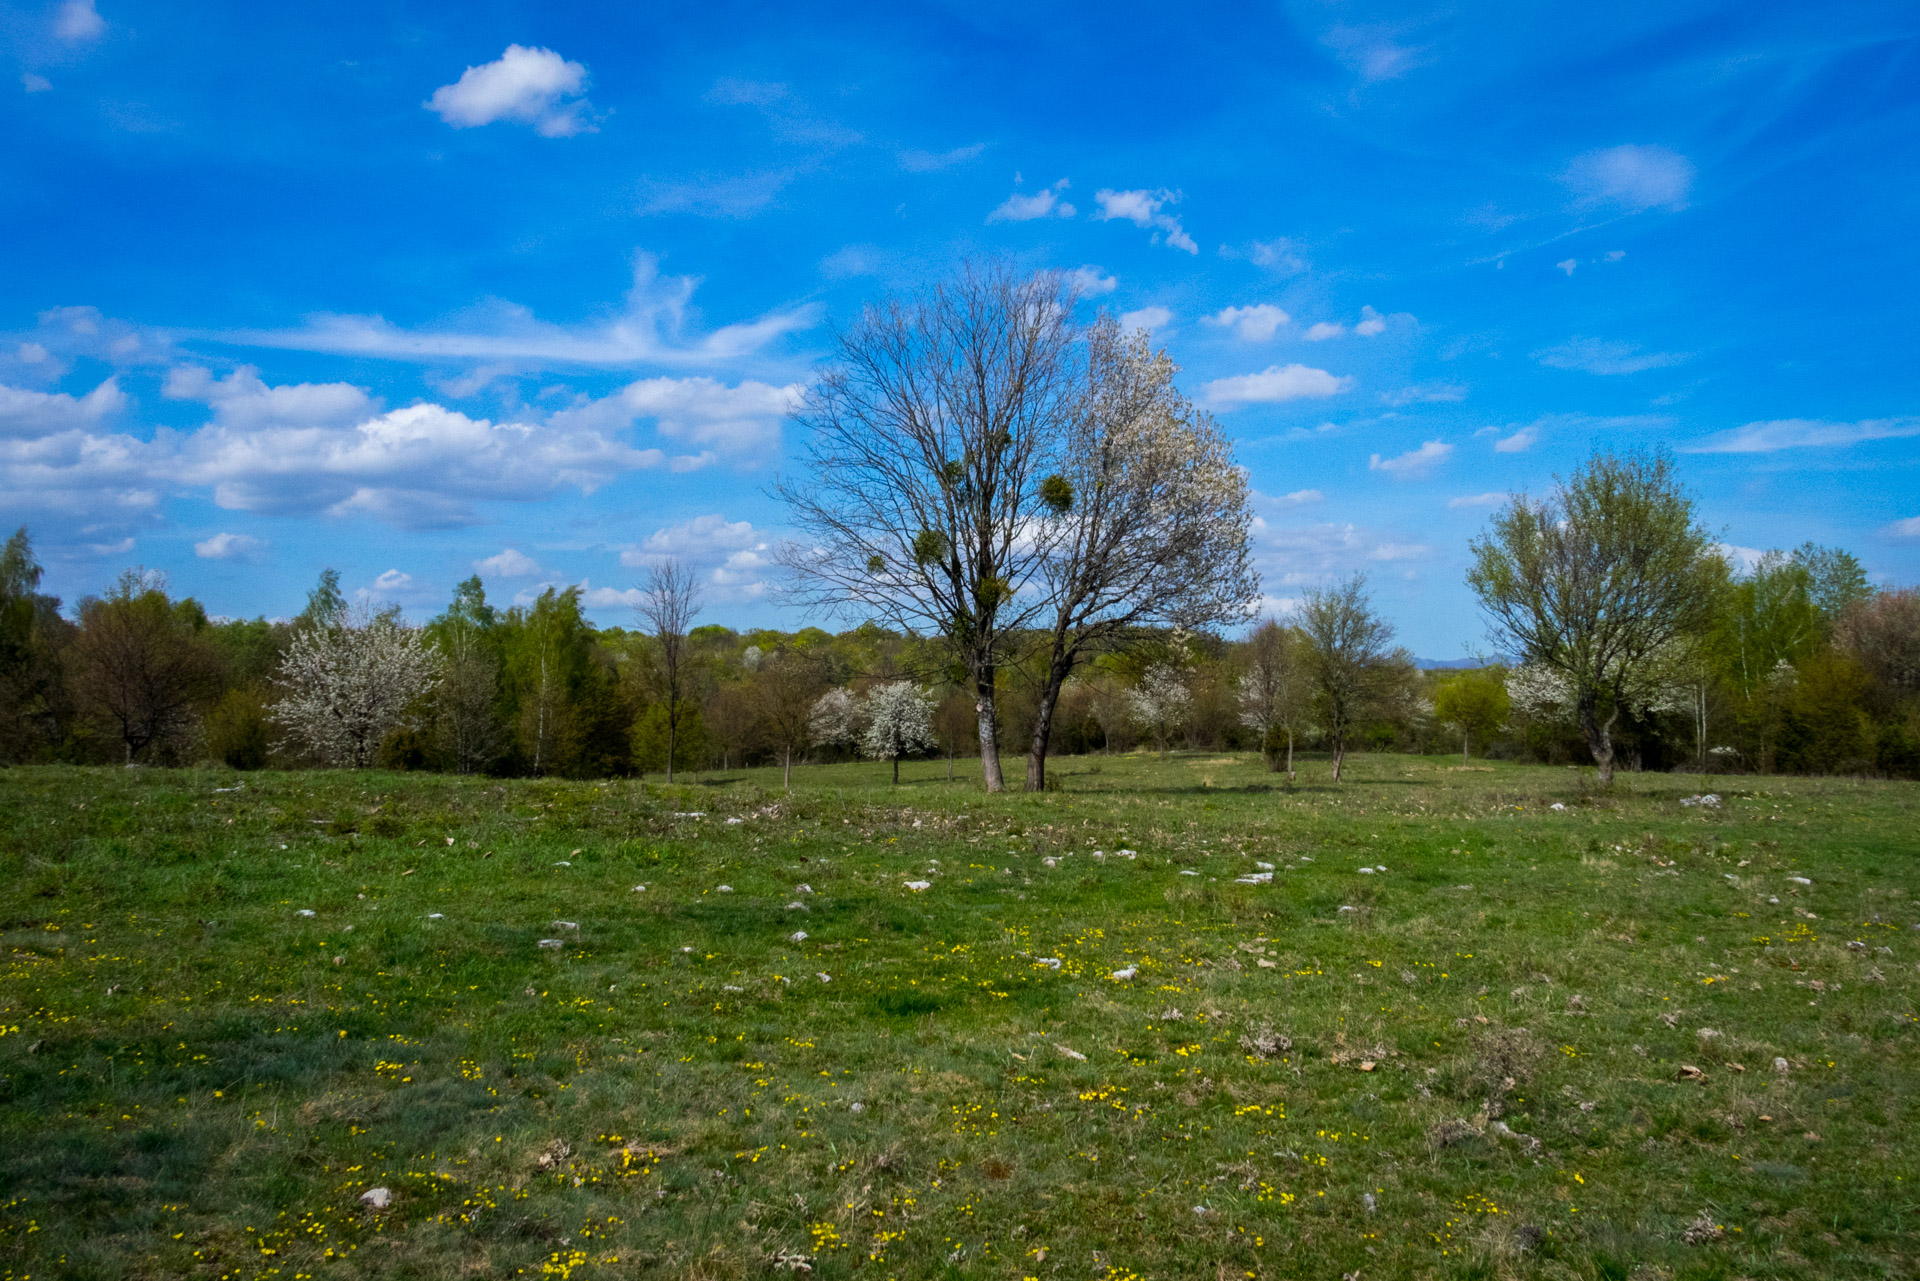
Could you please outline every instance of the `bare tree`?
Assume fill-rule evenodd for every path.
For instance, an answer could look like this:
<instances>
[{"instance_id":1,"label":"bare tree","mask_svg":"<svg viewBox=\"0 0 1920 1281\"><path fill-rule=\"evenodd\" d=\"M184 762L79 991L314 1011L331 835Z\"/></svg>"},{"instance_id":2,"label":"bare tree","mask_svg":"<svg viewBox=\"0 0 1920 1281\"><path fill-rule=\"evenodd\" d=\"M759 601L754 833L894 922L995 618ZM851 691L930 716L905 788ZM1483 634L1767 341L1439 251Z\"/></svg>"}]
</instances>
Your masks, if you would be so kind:
<instances>
[{"instance_id":1,"label":"bare tree","mask_svg":"<svg viewBox=\"0 0 1920 1281\"><path fill-rule=\"evenodd\" d=\"M842 614L866 614L914 636L933 636L967 675L974 697L985 787L1000 792L1004 780L997 752L996 677L1045 601L1027 589L1040 570L1045 549L1034 539L1062 427L1072 416L1079 396L1071 312L1077 298L1062 276L1050 272L1023 278L1002 267L972 269L914 299L893 298L871 307L838 340L838 360L816 387L797 419L809 432L806 484L785 480L775 488L805 539L784 546L780 560L794 574L791 596L798 602Z\"/></svg>"},{"instance_id":2,"label":"bare tree","mask_svg":"<svg viewBox=\"0 0 1920 1281\"><path fill-rule=\"evenodd\" d=\"M1275 737L1284 733L1286 744L1284 769L1290 780L1294 777L1294 736L1305 695L1298 633L1272 619L1266 619L1248 638L1248 668L1241 678L1237 689L1241 723L1259 734L1262 752L1270 770L1282 769Z\"/></svg>"},{"instance_id":3,"label":"bare tree","mask_svg":"<svg viewBox=\"0 0 1920 1281\"><path fill-rule=\"evenodd\" d=\"M286 744L331 764L360 769L370 764L389 731L414 725L425 698L440 681L440 655L420 630L406 626L393 611L370 615L363 609L335 619L331 626L306 626L296 634L281 663L277 680L283 692L270 715L286 732Z\"/></svg>"},{"instance_id":4,"label":"bare tree","mask_svg":"<svg viewBox=\"0 0 1920 1281\"><path fill-rule=\"evenodd\" d=\"M667 559L651 569L644 594L636 611L656 642L667 707L667 743L666 764L667 782L672 783L677 731L679 727L681 705L687 694L689 658L688 633L698 610L698 587L692 570L676 559Z\"/></svg>"},{"instance_id":5,"label":"bare tree","mask_svg":"<svg viewBox=\"0 0 1920 1281\"><path fill-rule=\"evenodd\" d=\"M1342 583L1305 592L1298 612L1299 626L1306 642L1305 669L1323 725L1333 747L1333 781L1339 782L1349 735L1355 724L1377 711L1411 668L1411 657L1390 645L1395 631L1391 624L1374 612L1364 575L1356 575Z\"/></svg>"},{"instance_id":6,"label":"bare tree","mask_svg":"<svg viewBox=\"0 0 1920 1281\"><path fill-rule=\"evenodd\" d=\"M135 569L124 572L105 596L80 602L80 628L69 653L81 705L112 726L123 745L125 762L132 766L142 751L183 731L192 719L195 706L217 692L218 659L200 635L208 620L195 602L169 600L164 575Z\"/></svg>"},{"instance_id":7,"label":"bare tree","mask_svg":"<svg viewBox=\"0 0 1920 1281\"><path fill-rule=\"evenodd\" d=\"M783 786L790 788L792 759L796 750L804 751L812 740L811 715L825 683L820 665L793 650L783 650L759 662L754 680L754 688L763 722L773 743L782 754Z\"/></svg>"},{"instance_id":8,"label":"bare tree","mask_svg":"<svg viewBox=\"0 0 1920 1281\"><path fill-rule=\"evenodd\" d=\"M1693 500L1678 482L1670 455L1660 453L1622 457L1599 452L1543 501L1517 496L1472 546L1475 561L1466 578L1491 618L1495 646L1562 677L1603 783L1613 779L1612 728L1623 711L1657 701L1690 638L1705 630L1718 597L1714 587L1723 573L1713 552L1713 538L1694 519Z\"/></svg>"},{"instance_id":9,"label":"bare tree","mask_svg":"<svg viewBox=\"0 0 1920 1281\"><path fill-rule=\"evenodd\" d=\"M1058 471L1042 483L1042 577L1047 592L1047 657L1027 761L1027 789L1043 789L1046 756L1060 691L1079 665L1099 653L1123 649L1154 628L1194 629L1246 620L1260 591L1250 560L1248 487L1227 439L1210 417L1197 413L1172 384L1176 368L1164 351L1154 352L1144 332L1127 335L1105 316L1084 332L1080 391L1058 452Z\"/></svg>"}]
</instances>

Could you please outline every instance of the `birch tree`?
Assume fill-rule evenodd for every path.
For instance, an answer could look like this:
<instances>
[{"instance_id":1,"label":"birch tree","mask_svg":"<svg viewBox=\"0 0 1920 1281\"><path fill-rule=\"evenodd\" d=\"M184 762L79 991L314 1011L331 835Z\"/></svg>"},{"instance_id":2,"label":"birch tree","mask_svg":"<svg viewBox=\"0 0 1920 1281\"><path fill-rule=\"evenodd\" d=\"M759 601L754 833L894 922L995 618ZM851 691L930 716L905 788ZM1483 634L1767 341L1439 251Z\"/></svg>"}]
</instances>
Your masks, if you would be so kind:
<instances>
[{"instance_id":1,"label":"birch tree","mask_svg":"<svg viewBox=\"0 0 1920 1281\"><path fill-rule=\"evenodd\" d=\"M1576 719L1596 763L1602 784L1612 781L1615 754L1612 731L1623 711L1660 702L1678 651L1708 626L1724 571L1715 555L1713 538L1694 518L1693 500L1678 481L1670 455L1659 453L1625 456L1597 453L1543 501L1517 496L1472 545L1474 563L1466 578L1489 616L1495 645L1526 663L1555 673L1565 680Z\"/></svg>"},{"instance_id":2,"label":"birch tree","mask_svg":"<svg viewBox=\"0 0 1920 1281\"><path fill-rule=\"evenodd\" d=\"M802 538L784 546L779 557L792 575L791 599L845 616L872 618L914 636L931 637L964 673L974 700L985 787L992 792L1004 788L997 743L997 674L1046 605L1032 590L1046 550L1035 538L1062 431L1079 404L1072 288L1057 272L1023 276L998 266L968 269L914 298L894 297L871 306L837 339L837 356L796 417L808 433L803 476L776 485Z\"/></svg>"}]
</instances>

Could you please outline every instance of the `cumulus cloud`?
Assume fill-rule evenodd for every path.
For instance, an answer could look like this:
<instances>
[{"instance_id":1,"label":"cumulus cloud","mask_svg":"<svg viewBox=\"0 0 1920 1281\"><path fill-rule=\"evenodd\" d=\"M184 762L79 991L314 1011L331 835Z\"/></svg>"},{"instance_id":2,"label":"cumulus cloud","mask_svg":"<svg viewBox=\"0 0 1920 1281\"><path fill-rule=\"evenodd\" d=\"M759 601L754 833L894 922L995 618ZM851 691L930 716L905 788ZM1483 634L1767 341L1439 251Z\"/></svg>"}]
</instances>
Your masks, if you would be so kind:
<instances>
[{"instance_id":1,"label":"cumulus cloud","mask_svg":"<svg viewBox=\"0 0 1920 1281\"><path fill-rule=\"evenodd\" d=\"M1385 331L1387 324L1386 319L1371 306L1362 306L1362 318L1354 325L1354 332L1361 337L1373 337Z\"/></svg>"},{"instance_id":2,"label":"cumulus cloud","mask_svg":"<svg viewBox=\"0 0 1920 1281\"><path fill-rule=\"evenodd\" d=\"M1450 509L1459 509L1497 506L1506 501L1509 495L1503 491L1490 491L1480 494L1459 496L1449 499L1446 505Z\"/></svg>"},{"instance_id":3,"label":"cumulus cloud","mask_svg":"<svg viewBox=\"0 0 1920 1281\"><path fill-rule=\"evenodd\" d=\"M1369 459L1369 469L1383 472L1395 477L1411 477L1422 476L1449 457L1453 451L1452 445L1439 441L1427 441L1418 448L1403 454L1389 458L1374 453Z\"/></svg>"},{"instance_id":4,"label":"cumulus cloud","mask_svg":"<svg viewBox=\"0 0 1920 1281\"><path fill-rule=\"evenodd\" d=\"M1304 335L1305 341L1316 342L1324 341L1341 336L1346 332L1343 325L1332 322L1317 322L1306 330Z\"/></svg>"},{"instance_id":5,"label":"cumulus cloud","mask_svg":"<svg viewBox=\"0 0 1920 1281\"><path fill-rule=\"evenodd\" d=\"M412 582L411 575L396 569L390 569L380 574L373 583L374 590L385 592L395 591L409 586Z\"/></svg>"},{"instance_id":6,"label":"cumulus cloud","mask_svg":"<svg viewBox=\"0 0 1920 1281\"><path fill-rule=\"evenodd\" d=\"M1576 205L1585 208L1607 206L1635 214L1652 208L1685 209L1695 175L1695 166L1686 157L1661 145L1623 145L1584 153L1569 163L1561 178L1575 196Z\"/></svg>"},{"instance_id":7,"label":"cumulus cloud","mask_svg":"<svg viewBox=\"0 0 1920 1281\"><path fill-rule=\"evenodd\" d=\"M1070 187L1069 179L1063 178L1054 184L1031 194L1013 193L1003 203L988 214L986 221L990 223L1004 221L1020 222L1052 217L1066 219L1074 217L1077 211L1073 205L1061 199L1060 194Z\"/></svg>"},{"instance_id":8,"label":"cumulus cloud","mask_svg":"<svg viewBox=\"0 0 1920 1281\"><path fill-rule=\"evenodd\" d=\"M1180 194L1163 188L1155 190L1125 190L1101 189L1095 193L1099 211L1092 216L1099 221L1126 220L1139 227L1153 230L1155 243L1165 242L1171 247L1197 255L1199 246L1184 230L1178 217L1163 211L1164 207L1180 200Z\"/></svg>"},{"instance_id":9,"label":"cumulus cloud","mask_svg":"<svg viewBox=\"0 0 1920 1281\"><path fill-rule=\"evenodd\" d=\"M91 428L125 407L127 399L114 378L108 378L84 396L77 397L64 393L47 393L0 384L0 436L43 437L57 432Z\"/></svg>"},{"instance_id":10,"label":"cumulus cloud","mask_svg":"<svg viewBox=\"0 0 1920 1281\"><path fill-rule=\"evenodd\" d=\"M1104 273L1099 267L1088 264L1078 268L1068 274L1070 282L1083 298L1099 296L1113 292L1119 286L1116 276Z\"/></svg>"},{"instance_id":11,"label":"cumulus cloud","mask_svg":"<svg viewBox=\"0 0 1920 1281\"><path fill-rule=\"evenodd\" d=\"M380 407L363 389L344 383L267 386L253 366L241 366L223 379L215 379L208 369L197 366L179 366L171 370L163 387L163 395L170 399L199 401L212 407L219 423L249 430L274 424L321 425L347 425L371 417Z\"/></svg>"},{"instance_id":12,"label":"cumulus cloud","mask_svg":"<svg viewBox=\"0 0 1920 1281\"><path fill-rule=\"evenodd\" d=\"M96 9L95 0L62 0L55 12L53 31L57 38L71 42L81 42L97 38L105 32L107 24Z\"/></svg>"},{"instance_id":13,"label":"cumulus cloud","mask_svg":"<svg viewBox=\"0 0 1920 1281\"><path fill-rule=\"evenodd\" d=\"M456 83L439 87L424 105L454 128L477 127L503 120L529 124L547 137L569 136L591 128L585 117L590 105L581 97L588 79L584 65L566 60L552 50L511 44L497 61L467 68Z\"/></svg>"},{"instance_id":14,"label":"cumulus cloud","mask_svg":"<svg viewBox=\"0 0 1920 1281\"><path fill-rule=\"evenodd\" d=\"M36 73L26 72L21 75L20 80L23 91L29 94L46 92L52 89L52 82L46 77Z\"/></svg>"},{"instance_id":15,"label":"cumulus cloud","mask_svg":"<svg viewBox=\"0 0 1920 1281\"><path fill-rule=\"evenodd\" d=\"M473 568L484 574L508 578L527 577L542 573L540 565L532 558L513 548L506 548L495 555L473 561Z\"/></svg>"},{"instance_id":16,"label":"cumulus cloud","mask_svg":"<svg viewBox=\"0 0 1920 1281\"><path fill-rule=\"evenodd\" d=\"M1302 506L1316 504L1325 501L1325 495L1317 489L1302 489L1283 495L1278 501L1284 505L1295 506Z\"/></svg>"},{"instance_id":17,"label":"cumulus cloud","mask_svg":"<svg viewBox=\"0 0 1920 1281\"><path fill-rule=\"evenodd\" d=\"M266 545L263 540L252 536L227 532L221 532L194 544L194 552L198 558L212 560L248 559L258 554Z\"/></svg>"},{"instance_id":18,"label":"cumulus cloud","mask_svg":"<svg viewBox=\"0 0 1920 1281\"><path fill-rule=\"evenodd\" d=\"M1681 353L1643 351L1635 344L1618 341L1579 337L1553 347L1532 353L1533 359L1545 366L1606 376L1624 375L1673 366L1684 362L1688 357Z\"/></svg>"},{"instance_id":19,"label":"cumulus cloud","mask_svg":"<svg viewBox=\"0 0 1920 1281\"><path fill-rule=\"evenodd\" d=\"M1279 329L1290 321L1289 314L1277 306L1262 303L1242 307L1230 306L1213 315L1202 317L1202 323L1232 330L1242 341L1263 342L1270 340Z\"/></svg>"},{"instance_id":20,"label":"cumulus cloud","mask_svg":"<svg viewBox=\"0 0 1920 1281\"><path fill-rule=\"evenodd\" d=\"M1529 425L1495 441L1494 448L1496 452L1507 453L1523 452L1529 449L1538 441L1539 429L1537 425Z\"/></svg>"},{"instance_id":21,"label":"cumulus cloud","mask_svg":"<svg viewBox=\"0 0 1920 1281\"><path fill-rule=\"evenodd\" d=\"M1571 279L1578 265L1577 259L1570 258L1554 264L1556 268L1560 270Z\"/></svg>"},{"instance_id":22,"label":"cumulus cloud","mask_svg":"<svg viewBox=\"0 0 1920 1281\"><path fill-rule=\"evenodd\" d=\"M1920 436L1920 417L1902 417L1851 422L1799 419L1759 421L1716 434L1682 448L1683 453L1763 453L1802 448L1841 448L1872 441Z\"/></svg>"},{"instance_id":23,"label":"cumulus cloud","mask_svg":"<svg viewBox=\"0 0 1920 1281\"><path fill-rule=\"evenodd\" d=\"M657 530L639 545L621 550L621 564L634 568L651 566L670 556L703 568L703 580L716 596L732 600L746 600L762 598L772 587L768 577L775 564L768 535L747 521L729 521L717 512Z\"/></svg>"},{"instance_id":24,"label":"cumulus cloud","mask_svg":"<svg viewBox=\"0 0 1920 1281\"><path fill-rule=\"evenodd\" d=\"M680 471L712 461L722 454L742 457L770 450L778 446L781 420L798 406L805 390L799 383L777 386L749 379L733 386L705 377L673 378L664 376L636 381L610 396L553 414L550 424L564 429L587 428L603 431L622 429L640 418L652 418L663 435L697 448L702 452L674 460Z\"/></svg>"},{"instance_id":25,"label":"cumulus cloud","mask_svg":"<svg viewBox=\"0 0 1920 1281\"><path fill-rule=\"evenodd\" d=\"M1325 398L1344 393L1353 387L1353 379L1296 363L1283 366L1275 365L1259 373L1217 379L1206 384L1205 397L1210 404L1221 406L1254 403L1281 403L1292 400Z\"/></svg>"},{"instance_id":26,"label":"cumulus cloud","mask_svg":"<svg viewBox=\"0 0 1920 1281\"><path fill-rule=\"evenodd\" d=\"M1896 521L1884 527L1882 531L1885 536L1899 540L1907 540L1920 539L1920 515Z\"/></svg>"},{"instance_id":27,"label":"cumulus cloud","mask_svg":"<svg viewBox=\"0 0 1920 1281\"><path fill-rule=\"evenodd\" d=\"M1130 332L1137 330L1158 331L1165 332L1173 318L1173 313L1165 307L1156 305L1143 308L1121 314L1117 319L1122 330Z\"/></svg>"},{"instance_id":28,"label":"cumulus cloud","mask_svg":"<svg viewBox=\"0 0 1920 1281\"><path fill-rule=\"evenodd\" d=\"M810 305L688 336L688 308L699 281L692 277L660 277L653 255L638 254L624 314L603 325L568 327L539 321L523 307L499 301L477 310L466 324L450 327L405 330L377 316L321 316L300 330L227 332L220 337L237 344L412 361L466 360L509 361L538 365L620 366L645 363L683 367L709 365L755 353L782 336L815 324L819 308Z\"/></svg>"}]
</instances>

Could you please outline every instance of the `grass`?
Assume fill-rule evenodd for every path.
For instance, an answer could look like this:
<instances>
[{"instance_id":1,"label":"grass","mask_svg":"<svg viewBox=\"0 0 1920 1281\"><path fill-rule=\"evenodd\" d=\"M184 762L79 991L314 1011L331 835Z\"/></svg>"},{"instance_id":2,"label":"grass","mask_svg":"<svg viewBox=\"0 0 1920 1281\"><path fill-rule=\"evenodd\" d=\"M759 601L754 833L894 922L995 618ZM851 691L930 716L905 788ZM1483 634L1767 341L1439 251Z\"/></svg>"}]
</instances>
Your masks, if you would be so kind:
<instances>
[{"instance_id":1,"label":"grass","mask_svg":"<svg viewBox=\"0 0 1920 1281\"><path fill-rule=\"evenodd\" d=\"M17 769L0 776L0 1277L899 1277L1822 1278L1914 1276L1918 786L1835 780L1630 776L1603 794L1572 770L1363 755L1337 790L1316 762L1294 789L1247 757L1065 759L1056 793L989 797L922 762L891 788L883 765L805 768L789 797L772 770L709 776L680 785L469 780L433 776ZM1711 788L1719 807L1679 803Z\"/></svg>"}]
</instances>

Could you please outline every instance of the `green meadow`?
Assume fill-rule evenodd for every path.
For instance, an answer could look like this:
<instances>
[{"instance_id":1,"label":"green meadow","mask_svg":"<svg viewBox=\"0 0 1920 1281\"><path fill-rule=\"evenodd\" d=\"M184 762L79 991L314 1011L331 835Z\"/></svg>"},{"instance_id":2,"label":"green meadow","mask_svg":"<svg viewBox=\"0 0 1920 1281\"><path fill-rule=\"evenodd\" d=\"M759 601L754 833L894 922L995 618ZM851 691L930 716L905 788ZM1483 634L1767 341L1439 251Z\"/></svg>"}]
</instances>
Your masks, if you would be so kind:
<instances>
[{"instance_id":1,"label":"green meadow","mask_svg":"<svg viewBox=\"0 0 1920 1281\"><path fill-rule=\"evenodd\" d=\"M824 766L704 775L677 783L481 779L418 774L20 768L0 774L0 1278L661 1277L967 1278L1819 1278L1915 1276L1920 785L1832 779L1629 775L1602 792L1579 770L1394 755L1358 755L1337 787L1316 759L1291 784L1249 755L1059 759L1056 791L990 796L942 762Z\"/></svg>"}]
</instances>

